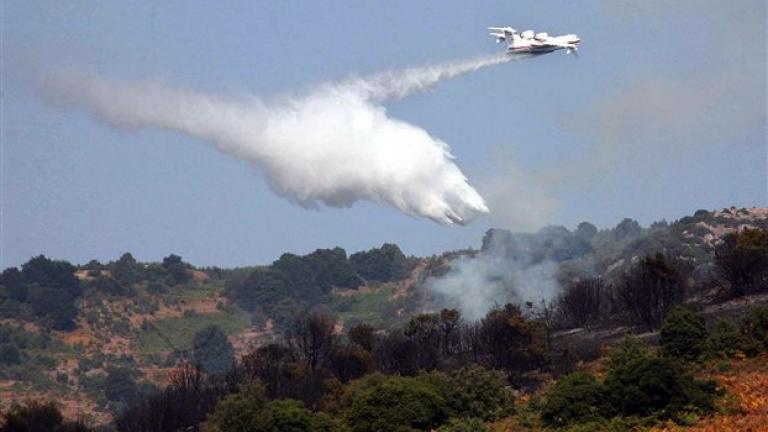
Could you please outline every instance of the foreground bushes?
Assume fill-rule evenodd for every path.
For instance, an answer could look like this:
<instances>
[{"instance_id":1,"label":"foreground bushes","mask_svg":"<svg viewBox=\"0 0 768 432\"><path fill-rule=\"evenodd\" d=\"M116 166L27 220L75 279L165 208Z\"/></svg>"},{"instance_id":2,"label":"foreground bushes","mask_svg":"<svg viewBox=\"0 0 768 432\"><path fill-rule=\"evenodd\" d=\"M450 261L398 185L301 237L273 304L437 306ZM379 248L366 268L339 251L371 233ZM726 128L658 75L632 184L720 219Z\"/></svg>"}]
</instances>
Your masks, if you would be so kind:
<instances>
[{"instance_id":1,"label":"foreground bushes","mask_svg":"<svg viewBox=\"0 0 768 432\"><path fill-rule=\"evenodd\" d=\"M694 360L703 354L707 336L706 324L704 318L699 314L684 308L675 308L666 315L662 323L660 330L660 344L663 355L669 357L675 357L687 360Z\"/></svg>"},{"instance_id":2,"label":"foreground bushes","mask_svg":"<svg viewBox=\"0 0 768 432\"><path fill-rule=\"evenodd\" d=\"M578 372L561 378L547 396L542 409L542 419L547 426L562 427L572 424L584 424L605 421L615 418L649 418L653 420L679 419L685 414L691 412L706 414L714 411L717 392L715 384L694 379L676 358L653 356L637 342L628 341L616 349L609 358L606 376L602 383L586 372Z\"/></svg>"},{"instance_id":3,"label":"foreground bushes","mask_svg":"<svg viewBox=\"0 0 768 432\"><path fill-rule=\"evenodd\" d=\"M512 414L514 400L501 373L473 365L448 374L437 372L411 377L391 376L372 374L350 384L340 402L340 410L351 430L357 432L380 431L405 431L426 430L445 424L446 430L462 430L482 420L490 421Z\"/></svg>"}]
</instances>

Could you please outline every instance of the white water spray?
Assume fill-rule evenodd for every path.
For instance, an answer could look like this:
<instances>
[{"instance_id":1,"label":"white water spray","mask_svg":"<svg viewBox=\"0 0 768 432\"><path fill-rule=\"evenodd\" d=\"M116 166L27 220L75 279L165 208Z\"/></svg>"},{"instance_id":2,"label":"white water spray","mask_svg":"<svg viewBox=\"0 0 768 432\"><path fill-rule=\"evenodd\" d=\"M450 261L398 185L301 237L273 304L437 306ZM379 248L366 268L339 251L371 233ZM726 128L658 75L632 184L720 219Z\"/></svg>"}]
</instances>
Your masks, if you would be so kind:
<instances>
[{"instance_id":1,"label":"white water spray","mask_svg":"<svg viewBox=\"0 0 768 432\"><path fill-rule=\"evenodd\" d=\"M511 60L508 55L494 55L463 61L432 65L376 74L323 85L306 95L267 102L252 96L227 98L173 88L153 82L123 83L85 74L57 72L40 76L38 86L44 96L53 103L80 108L115 127L123 129L156 128L172 130L213 143L219 151L249 162L265 174L270 186L276 193L306 207L314 207L321 203L333 207L346 207L361 199L391 205L409 215L425 217L444 224L464 224L480 214L489 212L485 202L456 165L447 144L414 125L388 117L382 101L399 99L434 86L441 81Z\"/></svg>"}]
</instances>

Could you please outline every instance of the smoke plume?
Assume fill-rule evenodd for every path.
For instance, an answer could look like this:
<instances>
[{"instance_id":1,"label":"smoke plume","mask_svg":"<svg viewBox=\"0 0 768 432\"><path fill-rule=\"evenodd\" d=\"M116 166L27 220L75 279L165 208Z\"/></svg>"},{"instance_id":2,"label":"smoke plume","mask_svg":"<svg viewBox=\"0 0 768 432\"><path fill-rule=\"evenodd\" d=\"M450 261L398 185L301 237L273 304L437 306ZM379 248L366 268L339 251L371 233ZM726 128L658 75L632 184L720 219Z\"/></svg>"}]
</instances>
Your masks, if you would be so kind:
<instances>
[{"instance_id":1,"label":"smoke plume","mask_svg":"<svg viewBox=\"0 0 768 432\"><path fill-rule=\"evenodd\" d=\"M561 226L548 226L535 233L514 233L500 229L491 229L485 235L480 253L472 257L462 257L451 262L449 272L443 276L427 280L427 287L445 307L458 308L466 319L479 320L494 306L510 303L521 305L531 303L535 308L553 301L561 290L559 279L561 264L585 256L593 251L589 241L589 234L580 229L572 232Z\"/></svg>"},{"instance_id":2,"label":"smoke plume","mask_svg":"<svg viewBox=\"0 0 768 432\"><path fill-rule=\"evenodd\" d=\"M388 116L382 102L400 99L435 86L441 81L511 60L509 56L501 54L463 61L432 65L351 78L340 82L321 85L304 95L267 100L251 96L232 98L173 88L156 82L125 83L80 73L62 72L40 75L37 86L45 98L58 105L80 108L116 128L125 129L157 128L171 130L212 143L221 152L249 162L264 174L273 191L305 207L315 207L321 204L333 207L347 207L362 199L392 206L409 215L425 217L444 224L463 224L488 210L485 201L470 184L455 162L446 143L431 136L422 128Z\"/></svg>"}]
</instances>

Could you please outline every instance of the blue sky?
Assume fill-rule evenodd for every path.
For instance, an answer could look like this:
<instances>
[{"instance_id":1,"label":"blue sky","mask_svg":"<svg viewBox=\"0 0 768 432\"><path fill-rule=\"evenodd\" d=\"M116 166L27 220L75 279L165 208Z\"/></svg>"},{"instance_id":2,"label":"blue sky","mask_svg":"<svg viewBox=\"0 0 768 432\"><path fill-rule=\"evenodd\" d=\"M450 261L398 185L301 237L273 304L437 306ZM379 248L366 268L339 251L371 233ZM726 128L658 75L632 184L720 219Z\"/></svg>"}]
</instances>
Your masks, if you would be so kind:
<instances>
[{"instance_id":1,"label":"blue sky","mask_svg":"<svg viewBox=\"0 0 768 432\"><path fill-rule=\"evenodd\" d=\"M410 254L425 255L479 244L483 232L493 226L527 231L543 224L563 224L571 228L584 219L606 228L629 216L645 224L661 219L675 219L701 208L768 206L766 170L766 7L764 1L649 1L527 2L523 1L363 2L346 1L216 2L65 2L12 1L2 2L2 228L0 266L18 265L38 253L82 263L94 258L107 261L129 250L140 260L157 260L173 251L194 264L228 266L270 262L286 251L298 253L339 245L351 252L394 241ZM446 227L372 203L359 202L351 208L307 210L273 194L259 173L247 164L220 153L206 143L163 130L119 131L80 111L48 105L23 80L25 64L42 69L70 68L126 81L157 80L176 86L216 94L279 96L351 75L470 57L501 50L484 31L493 24L560 33L578 33L583 41L579 59L559 53L502 65L443 82L437 89L386 105L389 116L415 124L449 144L460 168L487 198L492 212L465 227Z\"/></svg>"}]
</instances>

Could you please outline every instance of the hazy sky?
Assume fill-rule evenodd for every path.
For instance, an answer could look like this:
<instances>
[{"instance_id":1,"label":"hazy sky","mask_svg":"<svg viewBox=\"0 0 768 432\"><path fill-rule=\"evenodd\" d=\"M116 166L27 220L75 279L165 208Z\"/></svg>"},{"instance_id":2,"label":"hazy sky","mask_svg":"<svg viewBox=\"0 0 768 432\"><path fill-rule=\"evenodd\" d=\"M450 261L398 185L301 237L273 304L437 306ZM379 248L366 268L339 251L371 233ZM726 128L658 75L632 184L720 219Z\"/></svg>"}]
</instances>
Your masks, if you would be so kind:
<instances>
[{"instance_id":1,"label":"hazy sky","mask_svg":"<svg viewBox=\"0 0 768 432\"><path fill-rule=\"evenodd\" d=\"M766 167L766 1L520 1L362 2L358 1L192 2L185 1L81 2L2 1L2 174L0 267L18 265L37 253L81 263L93 258L108 261L129 250L140 260L157 260L173 252L195 264L228 266L270 262L286 251L298 253L339 245L351 252L394 241L408 254L425 255L479 244L483 232L491 226L523 231L554 223L573 227L584 219L606 228L629 216L645 224L661 219L673 220L702 208L768 206ZM579 59L559 52L524 61L504 64L444 82L433 91L386 104L388 116L419 126L450 145L459 166L486 199L492 212L465 227L446 227L365 201L348 208L304 209L272 193L259 172L246 163L223 154L204 142L163 130L117 131L82 111L47 104L24 79L29 70L71 69L127 82L149 80L212 94L271 97L305 91L321 83L358 75L503 51L486 33L485 27L505 25L557 34L576 33L583 39Z\"/></svg>"}]
</instances>

